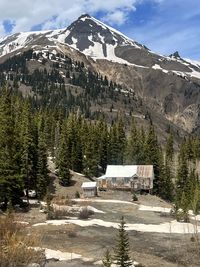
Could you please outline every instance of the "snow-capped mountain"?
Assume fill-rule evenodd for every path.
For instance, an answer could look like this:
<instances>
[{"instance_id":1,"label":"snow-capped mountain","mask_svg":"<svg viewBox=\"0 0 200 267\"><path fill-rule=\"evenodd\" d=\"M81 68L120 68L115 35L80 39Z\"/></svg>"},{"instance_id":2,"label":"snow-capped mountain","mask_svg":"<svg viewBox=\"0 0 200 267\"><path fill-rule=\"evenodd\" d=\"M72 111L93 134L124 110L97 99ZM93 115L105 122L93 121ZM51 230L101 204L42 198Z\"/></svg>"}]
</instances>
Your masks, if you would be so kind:
<instances>
[{"instance_id":1,"label":"snow-capped mountain","mask_svg":"<svg viewBox=\"0 0 200 267\"><path fill-rule=\"evenodd\" d=\"M138 67L159 69L165 72L172 71L179 75L200 78L200 74L196 73L200 71L200 67L197 63L190 60L182 59L177 52L167 57L159 55L151 51L144 46L127 37L118 31L90 16L86 14L80 17L68 27L64 29L44 31L26 32L17 33L0 39L0 57L7 55L18 50L32 48L36 50L40 47L48 46L48 48L57 48L61 44L67 45L79 51L94 60L103 59L118 63L132 65Z\"/></svg>"},{"instance_id":2,"label":"snow-capped mountain","mask_svg":"<svg viewBox=\"0 0 200 267\"><path fill-rule=\"evenodd\" d=\"M105 59L112 60L117 62L124 63L125 61L116 56L114 51L117 46L132 46L138 48L143 47L121 33L110 27L106 25L94 18L87 15L82 15L79 19L74 22L66 29L47 31L27 32L23 32L11 35L0 39L0 56L6 55L14 51L33 45L41 45L45 38L46 45L50 44L55 45L58 43L67 44L72 47L88 56L92 57L94 59Z\"/></svg>"},{"instance_id":3,"label":"snow-capped mountain","mask_svg":"<svg viewBox=\"0 0 200 267\"><path fill-rule=\"evenodd\" d=\"M81 16L69 26L64 29L44 31L17 33L0 39L0 63L12 56L31 49L36 53L40 53L43 58L47 58L47 53L54 55L58 52L68 56L76 60L83 61L86 66L90 67L97 72L120 84L122 84L130 91L137 95L152 109L164 115L167 119L191 132L200 126L200 113L199 109L200 97L200 63L187 59L183 59L177 51L169 56L159 55L121 33L98 20L86 14ZM48 56L48 59L52 60L53 56ZM37 60L41 63L41 58Z\"/></svg>"}]
</instances>

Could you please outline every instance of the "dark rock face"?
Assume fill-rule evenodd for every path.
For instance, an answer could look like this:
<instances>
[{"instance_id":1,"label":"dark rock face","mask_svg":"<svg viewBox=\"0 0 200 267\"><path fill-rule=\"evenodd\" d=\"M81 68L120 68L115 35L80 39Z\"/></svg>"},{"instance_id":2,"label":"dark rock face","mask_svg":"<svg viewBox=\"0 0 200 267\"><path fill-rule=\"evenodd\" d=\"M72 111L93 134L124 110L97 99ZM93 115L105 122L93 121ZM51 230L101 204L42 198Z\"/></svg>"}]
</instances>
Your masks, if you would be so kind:
<instances>
[{"instance_id":1,"label":"dark rock face","mask_svg":"<svg viewBox=\"0 0 200 267\"><path fill-rule=\"evenodd\" d=\"M181 59L181 58L178 51L177 51L172 54L168 56L171 58Z\"/></svg>"},{"instance_id":2,"label":"dark rock face","mask_svg":"<svg viewBox=\"0 0 200 267\"><path fill-rule=\"evenodd\" d=\"M107 28L95 21L90 16L86 14L86 15L81 16L78 20L73 23L66 29L70 31L70 33L65 40L66 44L72 45L74 42L73 37L76 41L76 43L78 50L83 51L94 45L93 42L97 42L103 45L104 45L104 51L105 51L105 44L107 44L116 45L114 44L121 45L125 43L125 42L123 37L116 33L113 34L109 28ZM104 52L104 56L106 53L107 52Z\"/></svg>"}]
</instances>

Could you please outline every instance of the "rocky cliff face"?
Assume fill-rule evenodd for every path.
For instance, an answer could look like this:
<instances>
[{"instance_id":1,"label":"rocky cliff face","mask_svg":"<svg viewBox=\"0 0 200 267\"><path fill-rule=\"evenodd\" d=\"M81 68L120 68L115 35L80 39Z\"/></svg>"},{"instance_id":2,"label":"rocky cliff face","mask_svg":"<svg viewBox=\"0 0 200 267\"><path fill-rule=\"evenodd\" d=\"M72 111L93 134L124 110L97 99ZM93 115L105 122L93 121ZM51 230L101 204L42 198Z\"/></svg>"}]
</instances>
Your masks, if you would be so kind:
<instances>
[{"instance_id":1,"label":"rocky cliff face","mask_svg":"<svg viewBox=\"0 0 200 267\"><path fill-rule=\"evenodd\" d=\"M125 36L121 33L88 15L83 15L65 29L50 31L37 32L19 33L0 39L0 63L13 56L29 49L33 49L37 53L42 53L43 58L46 58L47 53L54 54L58 52L68 56L72 59L82 61L88 69L92 70L107 76L111 80L122 85L125 91L130 92L140 99L147 108L154 114L158 114L159 117L169 121L188 132L194 132L200 130L200 63L182 59L177 52L169 56L161 56L149 50L148 48ZM54 60L51 57L47 59Z\"/></svg>"}]
</instances>

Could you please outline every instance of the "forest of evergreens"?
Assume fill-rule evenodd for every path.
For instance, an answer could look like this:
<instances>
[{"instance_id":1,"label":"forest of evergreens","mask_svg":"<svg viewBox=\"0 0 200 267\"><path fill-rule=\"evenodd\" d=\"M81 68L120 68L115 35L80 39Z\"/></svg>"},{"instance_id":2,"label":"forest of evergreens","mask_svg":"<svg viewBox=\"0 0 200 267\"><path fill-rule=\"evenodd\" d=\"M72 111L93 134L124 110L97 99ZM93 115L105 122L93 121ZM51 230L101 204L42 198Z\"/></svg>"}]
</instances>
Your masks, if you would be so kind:
<instances>
[{"instance_id":1,"label":"forest of evergreens","mask_svg":"<svg viewBox=\"0 0 200 267\"><path fill-rule=\"evenodd\" d=\"M87 117L91 117L91 113L90 108L93 103L101 105L108 98L115 102L121 97L122 97L125 104L134 100L134 93L123 96L120 92L122 86L111 81L108 81L107 76L103 77L99 74L86 68L85 67L83 62L73 61L68 57L62 54L57 53L56 55L46 51L45 58L42 52L37 53L32 50L29 50L21 54L11 57L0 64L0 86L5 86L8 82L13 88L17 89L24 86L30 88L33 95L29 95L30 100L35 107L38 108L45 106L53 108L60 108L67 109L69 111L74 109L74 107L78 107L82 113L84 113ZM28 68L30 62L38 62L33 69ZM71 85L76 88L75 93L71 89Z\"/></svg>"},{"instance_id":2,"label":"forest of evergreens","mask_svg":"<svg viewBox=\"0 0 200 267\"><path fill-rule=\"evenodd\" d=\"M70 84L83 87L83 92L76 97L66 90L63 77L58 70L60 64L55 62L50 72L45 69L34 69L31 73L27 66L27 61L39 59L41 55L29 51L9 59L0 65L0 78L1 84L0 107L0 201L6 208L9 203L13 204L20 203L24 190L35 189L40 199L46 195L50 181L48 173L47 162L48 155L53 157L57 166L60 184L64 186L70 185L71 179L70 170L82 173L91 178L100 176L105 171L107 164L153 164L155 176L153 193L168 201L173 201L177 208L182 208L185 212L192 208L196 213L200 208L200 185L195 163L200 159L200 136L190 136L183 139L179 146L178 156L174 149L173 135L170 131L164 147L160 145L152 122L149 119L149 128L145 130L137 125L133 118L127 129L125 125L123 114L118 114L117 118L108 123L103 116L96 118L89 116L90 99L97 101L104 99L106 95L113 99L117 98L121 87L106 78L87 70L82 62L74 62L64 55L56 55L64 64L66 70L65 77ZM23 84L31 87L35 95L33 97L23 98L18 90L19 84ZM130 95L126 97L127 101L131 101Z\"/></svg>"}]
</instances>

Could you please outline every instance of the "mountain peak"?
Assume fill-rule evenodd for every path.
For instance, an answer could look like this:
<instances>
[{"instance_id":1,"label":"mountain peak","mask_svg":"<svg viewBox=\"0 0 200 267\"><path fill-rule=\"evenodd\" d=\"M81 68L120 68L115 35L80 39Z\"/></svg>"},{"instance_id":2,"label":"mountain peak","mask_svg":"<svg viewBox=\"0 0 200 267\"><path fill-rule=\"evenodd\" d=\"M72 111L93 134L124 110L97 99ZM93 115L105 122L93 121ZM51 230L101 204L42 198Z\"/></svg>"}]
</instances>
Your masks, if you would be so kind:
<instances>
[{"instance_id":1,"label":"mountain peak","mask_svg":"<svg viewBox=\"0 0 200 267\"><path fill-rule=\"evenodd\" d=\"M123 63L127 63L126 61L121 59L115 55L115 50L120 47L124 47L129 46L139 49L143 46L138 44L120 32L111 27L107 25L95 18L87 14L83 14L67 28L68 35L66 37L64 41L67 44L83 53L87 56L89 56L95 60L98 59L105 59L117 62Z\"/></svg>"},{"instance_id":2,"label":"mountain peak","mask_svg":"<svg viewBox=\"0 0 200 267\"><path fill-rule=\"evenodd\" d=\"M87 14L83 14L76 20L80 20L89 19L92 17L90 15L86 13Z\"/></svg>"},{"instance_id":3,"label":"mountain peak","mask_svg":"<svg viewBox=\"0 0 200 267\"><path fill-rule=\"evenodd\" d=\"M179 58L181 58L179 52L177 51L172 54L168 56L171 58L181 59Z\"/></svg>"}]
</instances>

